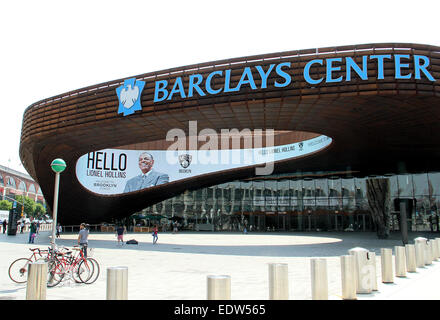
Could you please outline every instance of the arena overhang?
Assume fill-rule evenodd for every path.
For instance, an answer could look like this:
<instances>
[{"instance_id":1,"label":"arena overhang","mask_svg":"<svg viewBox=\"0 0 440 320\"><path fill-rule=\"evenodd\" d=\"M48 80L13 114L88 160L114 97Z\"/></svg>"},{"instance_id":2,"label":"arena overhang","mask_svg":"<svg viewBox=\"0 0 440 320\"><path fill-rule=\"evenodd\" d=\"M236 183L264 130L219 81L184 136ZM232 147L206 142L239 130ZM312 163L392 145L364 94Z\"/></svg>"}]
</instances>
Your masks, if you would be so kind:
<instances>
[{"instance_id":1,"label":"arena overhang","mask_svg":"<svg viewBox=\"0 0 440 320\"><path fill-rule=\"evenodd\" d=\"M145 150L166 151L174 144L166 139L172 129L185 133L187 150L196 150L203 146L201 140L191 143L191 137L205 129L220 133L222 129L250 130L253 138L261 130L263 137L273 136L274 147L264 139L261 148L273 147L290 151L294 146L299 153L299 144L314 139L327 139L321 148L304 154L296 153L284 158L275 158L274 172L336 171L362 175L440 170L440 88L440 48L423 44L381 43L301 50L222 60L143 74L83 88L39 101L28 107L24 113L20 149L20 157L29 174L38 182L48 203L53 203L54 175L49 165L54 158L63 158L68 166L61 176L59 206L59 221L64 224L83 222L99 222L124 216L187 190L255 176L257 163L206 172L137 191L103 194L89 187L78 178L77 172L81 157L88 157L90 165L99 158L99 170L105 171L103 166L122 173L115 159L122 165L121 154L113 151L113 158L107 150ZM190 128L194 121L197 125L196 133ZM176 168L182 168L182 164L176 163ZM245 149L244 144L236 149Z\"/></svg>"}]
</instances>

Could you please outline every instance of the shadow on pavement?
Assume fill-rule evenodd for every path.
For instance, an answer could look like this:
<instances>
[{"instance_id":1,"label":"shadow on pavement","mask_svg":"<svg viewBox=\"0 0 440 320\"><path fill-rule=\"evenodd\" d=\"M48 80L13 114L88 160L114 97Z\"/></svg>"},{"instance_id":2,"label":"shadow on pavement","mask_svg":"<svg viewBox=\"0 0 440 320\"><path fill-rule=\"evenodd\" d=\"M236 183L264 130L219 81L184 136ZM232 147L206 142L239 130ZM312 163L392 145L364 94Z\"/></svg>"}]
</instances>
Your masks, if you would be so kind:
<instances>
[{"instance_id":1,"label":"shadow on pavement","mask_svg":"<svg viewBox=\"0 0 440 320\"><path fill-rule=\"evenodd\" d=\"M393 232L389 239L378 239L375 232L293 232L289 233L285 232L283 233L253 233L252 235L289 237L311 237L334 238L342 240L337 242L324 243L282 245L273 244L261 245L245 245L241 244L233 245L194 245L174 243L160 243L160 233L158 244L154 245L150 242L141 242L137 245L129 245L117 246L115 240L89 240L89 247L94 248L106 249L135 250L157 252L202 254L225 255L254 256L295 257L316 257L339 256L348 254L348 250L355 247L361 247L380 255L380 248L392 248L395 246L403 246L400 232ZM0 235L0 241L4 242L20 244L25 244L31 247L45 247L49 246L51 233L46 231L39 234L36 239L35 244L27 244L28 238L28 234L18 234L15 236ZM421 236L430 239L438 237L439 233L421 232L410 232L408 238L410 244L414 243L414 239ZM56 239L57 245L71 247L76 244L74 239ZM130 233L125 236L126 240L136 238L136 234ZM201 233L181 232L188 235L195 234L200 237ZM216 233L217 236L222 233ZM63 235L70 235L66 233Z\"/></svg>"}]
</instances>

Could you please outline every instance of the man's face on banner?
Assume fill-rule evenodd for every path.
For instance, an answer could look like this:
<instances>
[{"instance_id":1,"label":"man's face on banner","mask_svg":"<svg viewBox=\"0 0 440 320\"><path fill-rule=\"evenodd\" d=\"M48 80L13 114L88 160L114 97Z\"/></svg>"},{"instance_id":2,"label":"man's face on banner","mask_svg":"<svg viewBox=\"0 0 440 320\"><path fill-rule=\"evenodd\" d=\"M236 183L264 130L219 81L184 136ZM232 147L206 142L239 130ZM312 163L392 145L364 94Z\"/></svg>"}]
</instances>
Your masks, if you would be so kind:
<instances>
[{"instance_id":1,"label":"man's face on banner","mask_svg":"<svg viewBox=\"0 0 440 320\"><path fill-rule=\"evenodd\" d=\"M142 153L139 157L139 167L144 175L145 173L149 172L152 168L154 163L154 161L151 156L147 153Z\"/></svg>"}]
</instances>

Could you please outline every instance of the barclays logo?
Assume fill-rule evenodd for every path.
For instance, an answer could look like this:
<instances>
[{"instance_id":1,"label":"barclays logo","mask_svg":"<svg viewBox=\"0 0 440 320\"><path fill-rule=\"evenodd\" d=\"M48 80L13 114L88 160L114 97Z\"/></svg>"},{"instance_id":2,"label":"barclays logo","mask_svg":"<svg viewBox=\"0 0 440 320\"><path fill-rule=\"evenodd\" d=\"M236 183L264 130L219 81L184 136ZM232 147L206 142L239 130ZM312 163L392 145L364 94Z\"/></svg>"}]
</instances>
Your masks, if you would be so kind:
<instances>
[{"instance_id":1,"label":"barclays logo","mask_svg":"<svg viewBox=\"0 0 440 320\"><path fill-rule=\"evenodd\" d=\"M124 85L119 86L116 90L119 102L118 113L123 113L123 116L131 115L136 111L142 110L141 101L141 94L146 82L137 80L135 78L131 78L124 81Z\"/></svg>"}]
</instances>

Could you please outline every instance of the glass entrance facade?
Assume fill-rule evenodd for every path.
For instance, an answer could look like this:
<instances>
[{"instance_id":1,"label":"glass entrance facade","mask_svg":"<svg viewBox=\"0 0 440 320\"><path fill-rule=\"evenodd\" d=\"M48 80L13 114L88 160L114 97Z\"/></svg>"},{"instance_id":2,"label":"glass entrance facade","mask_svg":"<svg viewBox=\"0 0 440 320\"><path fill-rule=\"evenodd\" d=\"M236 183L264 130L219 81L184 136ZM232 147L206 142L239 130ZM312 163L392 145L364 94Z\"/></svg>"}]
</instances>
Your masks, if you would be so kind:
<instances>
[{"instance_id":1,"label":"glass entrance facade","mask_svg":"<svg viewBox=\"0 0 440 320\"><path fill-rule=\"evenodd\" d=\"M184 229L197 230L202 226L212 226L205 230L231 231L243 231L245 226L248 231L365 231L375 231L369 210L366 187L366 178L349 178L333 176L322 178L311 175L298 177L293 174L281 174L266 177L262 179L252 179L235 181L197 190L187 191L180 195L144 209L142 213L152 215L157 214L178 219ZM440 201L440 172L430 172L429 173L381 176L375 178L388 178L390 183L392 207L391 212L391 230L399 230L399 219L400 201L405 201L410 204L407 212L409 228L413 231L437 231Z\"/></svg>"}]
</instances>

